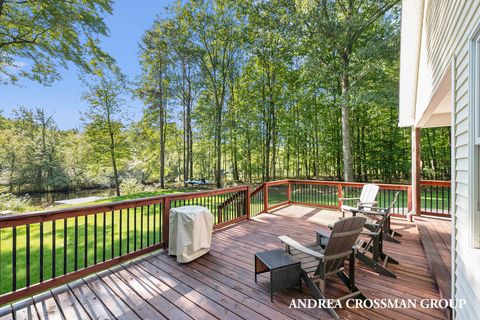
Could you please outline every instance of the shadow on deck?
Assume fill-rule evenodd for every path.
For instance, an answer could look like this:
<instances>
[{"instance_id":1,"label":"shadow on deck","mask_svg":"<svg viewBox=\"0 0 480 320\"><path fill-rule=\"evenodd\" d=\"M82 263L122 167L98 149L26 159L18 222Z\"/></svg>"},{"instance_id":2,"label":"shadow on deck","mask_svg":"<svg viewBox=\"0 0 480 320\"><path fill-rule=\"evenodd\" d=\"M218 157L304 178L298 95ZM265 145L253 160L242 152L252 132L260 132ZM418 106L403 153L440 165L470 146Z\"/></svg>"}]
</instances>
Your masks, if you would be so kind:
<instances>
[{"instance_id":1,"label":"shadow on deck","mask_svg":"<svg viewBox=\"0 0 480 320\"><path fill-rule=\"evenodd\" d=\"M325 227L339 218L339 212L299 206L288 206L221 230L214 233L211 253L188 264L180 265L163 251L157 252L83 279L57 288L40 295L13 304L0 310L0 319L86 319L105 319L109 318L130 319L317 319L330 319L329 315L321 309L289 309L292 298L308 298L309 294L289 289L275 294L273 303L270 302L268 274L260 275L258 284L254 282L254 253L283 247L276 236L284 234L306 243L315 241L315 229ZM376 274L358 262L357 268L357 284L369 298L400 299L439 299L439 292L431 271L415 224L400 220L392 220L392 227L403 234L400 244L386 242L384 250L400 261L399 266L391 265L390 269L398 275L396 279ZM445 319L444 311L437 309L418 309L339 309L339 316L348 319ZM334 280L327 283L327 294L337 296L345 293L344 287Z\"/></svg>"}]
</instances>

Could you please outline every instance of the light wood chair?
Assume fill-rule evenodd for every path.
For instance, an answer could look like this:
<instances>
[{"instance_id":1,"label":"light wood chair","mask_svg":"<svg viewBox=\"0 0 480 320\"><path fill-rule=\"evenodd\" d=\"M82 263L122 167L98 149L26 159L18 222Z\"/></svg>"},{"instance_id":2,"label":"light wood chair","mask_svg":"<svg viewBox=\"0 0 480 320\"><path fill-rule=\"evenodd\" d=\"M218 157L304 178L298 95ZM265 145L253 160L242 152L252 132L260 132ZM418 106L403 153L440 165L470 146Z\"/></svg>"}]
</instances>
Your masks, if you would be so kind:
<instances>
[{"instance_id":1,"label":"light wood chair","mask_svg":"<svg viewBox=\"0 0 480 320\"><path fill-rule=\"evenodd\" d=\"M343 218L345 217L345 213L351 213L352 210L361 208L366 209L370 206L374 206L378 203L375 200L379 190L379 186L375 184L365 184L362 189L360 197L356 198L339 198L339 201L345 202L349 202L356 201L355 206L351 206L342 204L341 209Z\"/></svg>"}]
</instances>

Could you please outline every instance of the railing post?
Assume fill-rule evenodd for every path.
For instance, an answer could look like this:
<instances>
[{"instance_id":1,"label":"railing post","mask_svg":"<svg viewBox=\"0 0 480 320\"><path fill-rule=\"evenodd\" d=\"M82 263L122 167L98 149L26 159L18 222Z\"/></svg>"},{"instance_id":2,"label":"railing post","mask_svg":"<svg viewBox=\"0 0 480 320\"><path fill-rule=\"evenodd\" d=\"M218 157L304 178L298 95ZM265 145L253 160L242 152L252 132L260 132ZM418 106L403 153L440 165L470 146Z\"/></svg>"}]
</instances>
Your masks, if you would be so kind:
<instances>
[{"instance_id":1,"label":"railing post","mask_svg":"<svg viewBox=\"0 0 480 320\"><path fill-rule=\"evenodd\" d=\"M164 197L164 206L163 221L162 226L163 230L162 230L165 248L168 249L169 241L169 224L170 204L170 200L167 196L165 199Z\"/></svg>"},{"instance_id":2,"label":"railing post","mask_svg":"<svg viewBox=\"0 0 480 320\"><path fill-rule=\"evenodd\" d=\"M264 208L263 212L267 212L268 210L268 187L267 183L264 183Z\"/></svg>"},{"instance_id":3,"label":"railing post","mask_svg":"<svg viewBox=\"0 0 480 320\"><path fill-rule=\"evenodd\" d=\"M219 224L223 222L223 210L221 205L219 206L218 207L218 215L217 224Z\"/></svg>"},{"instance_id":4,"label":"railing post","mask_svg":"<svg viewBox=\"0 0 480 320\"><path fill-rule=\"evenodd\" d=\"M337 186L337 190L338 204L338 208L340 209L342 205L342 201L340 200L342 197L342 184L338 184Z\"/></svg>"},{"instance_id":5,"label":"railing post","mask_svg":"<svg viewBox=\"0 0 480 320\"><path fill-rule=\"evenodd\" d=\"M251 201L250 186L247 186L246 193L246 215L248 220L250 220L250 217Z\"/></svg>"},{"instance_id":6,"label":"railing post","mask_svg":"<svg viewBox=\"0 0 480 320\"><path fill-rule=\"evenodd\" d=\"M407 189L407 210L409 214L412 210L413 206L413 199L412 190L412 186L408 186Z\"/></svg>"},{"instance_id":7,"label":"railing post","mask_svg":"<svg viewBox=\"0 0 480 320\"><path fill-rule=\"evenodd\" d=\"M291 202L291 184L290 180L287 180L287 199L289 205Z\"/></svg>"}]
</instances>

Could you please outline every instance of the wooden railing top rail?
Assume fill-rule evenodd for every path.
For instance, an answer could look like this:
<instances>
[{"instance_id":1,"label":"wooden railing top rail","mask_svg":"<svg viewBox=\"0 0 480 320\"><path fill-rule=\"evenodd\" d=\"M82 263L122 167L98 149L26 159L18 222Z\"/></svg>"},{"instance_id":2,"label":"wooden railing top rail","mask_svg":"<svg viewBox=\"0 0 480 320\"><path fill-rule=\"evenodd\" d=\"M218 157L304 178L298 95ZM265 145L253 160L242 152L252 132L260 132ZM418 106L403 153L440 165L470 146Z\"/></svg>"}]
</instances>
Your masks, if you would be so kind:
<instances>
[{"instance_id":1,"label":"wooden railing top rail","mask_svg":"<svg viewBox=\"0 0 480 320\"><path fill-rule=\"evenodd\" d=\"M109 212L118 210L150 205L160 203L166 199L171 201L180 200L186 200L206 196L212 196L225 193L248 190L248 186L243 185L234 187L196 192L170 194L130 200L93 205L47 211L15 214L0 216L0 228L11 227L62 219L104 212Z\"/></svg>"},{"instance_id":2,"label":"wooden railing top rail","mask_svg":"<svg viewBox=\"0 0 480 320\"><path fill-rule=\"evenodd\" d=\"M451 181L432 180L431 180L421 180L420 183L420 185L425 186L441 186L450 187L451 185Z\"/></svg>"},{"instance_id":3,"label":"wooden railing top rail","mask_svg":"<svg viewBox=\"0 0 480 320\"><path fill-rule=\"evenodd\" d=\"M269 186L271 186L282 185L287 184L292 180L286 179L282 180L270 181L263 183Z\"/></svg>"},{"instance_id":4,"label":"wooden railing top rail","mask_svg":"<svg viewBox=\"0 0 480 320\"><path fill-rule=\"evenodd\" d=\"M361 188L362 186L366 184L367 183L357 182L352 182L332 181L310 180L304 180L292 179L291 178L290 183L299 184L319 184L323 185L340 186L338 185L349 187L357 187ZM405 184L384 184L374 183L376 184L381 188L385 189L396 190L404 190L412 186Z\"/></svg>"},{"instance_id":5,"label":"wooden railing top rail","mask_svg":"<svg viewBox=\"0 0 480 320\"><path fill-rule=\"evenodd\" d=\"M261 185L260 185L255 189L251 192L251 196L253 196L259 192L263 190L264 186L263 182Z\"/></svg>"}]
</instances>

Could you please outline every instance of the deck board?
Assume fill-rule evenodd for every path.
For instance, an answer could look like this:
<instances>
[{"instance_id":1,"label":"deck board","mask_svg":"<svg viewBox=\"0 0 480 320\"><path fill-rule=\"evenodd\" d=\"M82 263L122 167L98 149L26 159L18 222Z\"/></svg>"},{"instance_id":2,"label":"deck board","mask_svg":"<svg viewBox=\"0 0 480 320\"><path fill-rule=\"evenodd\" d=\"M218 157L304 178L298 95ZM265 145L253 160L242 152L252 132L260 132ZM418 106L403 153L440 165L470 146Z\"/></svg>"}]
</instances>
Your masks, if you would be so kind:
<instances>
[{"instance_id":1,"label":"deck board","mask_svg":"<svg viewBox=\"0 0 480 320\"><path fill-rule=\"evenodd\" d=\"M254 254L260 251L282 248L277 236L285 234L303 243L312 243L315 239L314 229L328 229L327 225L337 221L340 213L333 211L297 206L288 206L215 232L210 253L188 264L179 264L162 250L100 273L0 309L0 319L37 317L43 319L49 318L86 319L212 319L331 319L323 309L297 309L289 308L292 299L310 298L308 292L300 292L296 289L285 290L274 294L274 303L270 303L269 280L268 274L259 275L258 283L254 283ZM378 275L359 262L357 266L357 285L369 298L414 299L433 299L441 297L428 262L415 224L394 219L391 228L402 232L401 244L385 243L385 251L399 260L400 265L389 265L390 269L398 275L396 279ZM344 319L446 319L443 309L346 309L338 310L339 315ZM345 287L337 280L327 281L327 295L337 297L346 293ZM436 240L446 247L448 241L448 229L438 225ZM441 251L438 261L445 261L445 252Z\"/></svg>"},{"instance_id":2,"label":"deck board","mask_svg":"<svg viewBox=\"0 0 480 320\"><path fill-rule=\"evenodd\" d=\"M414 219L415 220L421 239L423 245L425 249L427 260L433 273L435 279L438 286L441 297L447 299L451 299L451 243L450 226L451 222L447 220L435 219L431 218L419 217Z\"/></svg>"}]
</instances>

